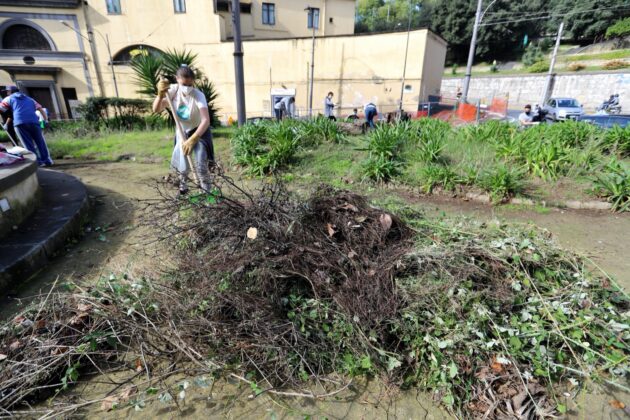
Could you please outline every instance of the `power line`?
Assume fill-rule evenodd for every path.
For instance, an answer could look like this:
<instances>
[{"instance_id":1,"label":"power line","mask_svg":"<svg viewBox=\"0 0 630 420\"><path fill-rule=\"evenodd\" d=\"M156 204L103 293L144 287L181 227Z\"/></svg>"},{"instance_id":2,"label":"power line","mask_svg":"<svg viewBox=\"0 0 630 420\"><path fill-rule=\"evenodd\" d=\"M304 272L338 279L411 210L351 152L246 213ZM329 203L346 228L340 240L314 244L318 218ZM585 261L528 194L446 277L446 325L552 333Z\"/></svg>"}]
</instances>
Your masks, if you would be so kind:
<instances>
[{"instance_id":1,"label":"power line","mask_svg":"<svg viewBox=\"0 0 630 420\"><path fill-rule=\"evenodd\" d=\"M567 12L559 14L550 14L546 16L535 17L529 18L525 18L513 20L498 21L485 23L482 23L478 26L489 26L493 25L511 23L515 23L529 21L543 20L552 18L557 17L563 17L569 15L585 13L597 11L610 10L618 11L625 10L630 10L630 6L620 8L602 8L586 10L570 12Z\"/></svg>"},{"instance_id":2,"label":"power line","mask_svg":"<svg viewBox=\"0 0 630 420\"><path fill-rule=\"evenodd\" d=\"M552 10L534 11L501 11L503 10L487 12L485 15L526 15L535 15L546 14L555 12L563 14L571 12L573 9L569 8L565 11ZM630 7L630 3L626 2L625 4L621 4L613 7L613 8L622 7ZM606 10L606 8L598 8L597 10Z\"/></svg>"}]
</instances>

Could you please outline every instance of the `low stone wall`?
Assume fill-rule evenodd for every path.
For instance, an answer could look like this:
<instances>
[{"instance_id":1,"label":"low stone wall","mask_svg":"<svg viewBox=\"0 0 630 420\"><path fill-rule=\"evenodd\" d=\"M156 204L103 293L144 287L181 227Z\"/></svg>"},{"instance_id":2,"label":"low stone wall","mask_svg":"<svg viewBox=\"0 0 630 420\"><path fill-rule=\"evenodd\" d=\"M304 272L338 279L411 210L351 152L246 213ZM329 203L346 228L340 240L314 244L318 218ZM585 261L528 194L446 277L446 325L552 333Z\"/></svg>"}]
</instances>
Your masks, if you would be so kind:
<instances>
[{"instance_id":1,"label":"low stone wall","mask_svg":"<svg viewBox=\"0 0 630 420\"><path fill-rule=\"evenodd\" d=\"M39 197L39 185L37 175L37 163L29 160L29 161L0 169L0 237L27 218L36 208Z\"/></svg>"},{"instance_id":2,"label":"low stone wall","mask_svg":"<svg viewBox=\"0 0 630 420\"><path fill-rule=\"evenodd\" d=\"M622 107L625 113L630 113L630 72L611 72L568 74L559 74L555 76L551 95L558 97L570 97L578 99L584 106L585 110L592 111L612 94L619 93ZM543 93L547 75L540 75L472 76L468 98L489 98L496 96L509 95L509 104L511 109L518 108L528 103L533 104L540 103ZM443 78L441 86L441 94L446 97L455 97L459 88L463 85L463 78Z\"/></svg>"}]
</instances>

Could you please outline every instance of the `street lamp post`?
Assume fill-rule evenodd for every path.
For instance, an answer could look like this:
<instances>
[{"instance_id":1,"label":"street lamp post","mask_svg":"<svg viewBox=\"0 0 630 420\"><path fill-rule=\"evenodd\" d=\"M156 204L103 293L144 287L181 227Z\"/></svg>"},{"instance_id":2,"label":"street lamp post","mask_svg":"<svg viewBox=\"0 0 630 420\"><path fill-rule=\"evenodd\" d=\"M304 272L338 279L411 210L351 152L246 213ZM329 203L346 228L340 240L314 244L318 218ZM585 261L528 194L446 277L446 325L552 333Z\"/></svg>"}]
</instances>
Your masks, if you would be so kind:
<instances>
[{"instance_id":1,"label":"street lamp post","mask_svg":"<svg viewBox=\"0 0 630 420\"><path fill-rule=\"evenodd\" d=\"M114 87L117 98L119 95L115 70L114 67L113 62L108 35L104 37L100 32L93 29L88 32L89 37L86 37L77 30L64 21L60 21L61 24L66 27L78 34L80 36L88 41L92 47L95 62L95 66L99 65L96 63L97 59L96 48L93 38L93 34L96 33L102 38L106 45L108 52L109 61L109 65L111 70ZM100 73L97 67L97 75L100 79ZM104 92L101 90L101 95L104 96Z\"/></svg>"},{"instance_id":2,"label":"street lamp post","mask_svg":"<svg viewBox=\"0 0 630 420\"><path fill-rule=\"evenodd\" d=\"M485 14L488 10L497 0L492 0L483 12L482 11L483 0L478 0L476 12L475 19L469 52L467 64L466 73L464 79L462 97L462 101L466 102L468 94L471 76L473 62L475 53L477 36L479 28Z\"/></svg>"},{"instance_id":3,"label":"street lamp post","mask_svg":"<svg viewBox=\"0 0 630 420\"><path fill-rule=\"evenodd\" d=\"M241 31L240 8L240 0L232 0L231 6L232 10L233 35L234 45L234 54L235 78L237 107L237 115L238 125L241 126L246 123L246 113L243 58L244 54L242 47Z\"/></svg>"},{"instance_id":4,"label":"street lamp post","mask_svg":"<svg viewBox=\"0 0 630 420\"><path fill-rule=\"evenodd\" d=\"M310 17L312 26L312 40L311 63L310 81L309 94L309 109L308 114L311 118L313 114L313 101L314 79L314 67L315 49L315 45L316 25L314 17L314 7L309 6L303 10L307 11Z\"/></svg>"},{"instance_id":5,"label":"street lamp post","mask_svg":"<svg viewBox=\"0 0 630 420\"><path fill-rule=\"evenodd\" d=\"M408 23L407 36L405 54L403 70L401 86L400 102L399 107L398 114L398 118L401 119L403 110L403 103L404 89L406 77L406 71L408 55L408 51L410 38L410 34L412 19L412 12L413 12L411 0L409 0L409 8L408 15L409 13Z\"/></svg>"}]
</instances>

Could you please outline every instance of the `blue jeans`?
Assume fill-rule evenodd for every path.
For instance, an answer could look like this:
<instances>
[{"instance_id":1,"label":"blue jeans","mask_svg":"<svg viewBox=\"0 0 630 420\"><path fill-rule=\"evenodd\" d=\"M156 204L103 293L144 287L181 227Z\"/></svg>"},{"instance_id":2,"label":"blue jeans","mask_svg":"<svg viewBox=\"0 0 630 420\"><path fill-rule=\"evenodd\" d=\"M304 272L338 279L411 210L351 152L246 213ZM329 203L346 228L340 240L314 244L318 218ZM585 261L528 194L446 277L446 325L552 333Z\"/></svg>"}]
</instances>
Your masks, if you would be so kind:
<instances>
[{"instance_id":1,"label":"blue jeans","mask_svg":"<svg viewBox=\"0 0 630 420\"><path fill-rule=\"evenodd\" d=\"M43 165L52 165L53 163L51 158L40 126L35 123L26 123L17 125L14 127L17 134L24 147L36 155L37 157L38 164Z\"/></svg>"},{"instance_id":2,"label":"blue jeans","mask_svg":"<svg viewBox=\"0 0 630 420\"><path fill-rule=\"evenodd\" d=\"M365 114L366 120L370 128L375 128L374 122L373 120L377 113L376 109L372 108L370 108L366 110L366 116Z\"/></svg>"}]
</instances>

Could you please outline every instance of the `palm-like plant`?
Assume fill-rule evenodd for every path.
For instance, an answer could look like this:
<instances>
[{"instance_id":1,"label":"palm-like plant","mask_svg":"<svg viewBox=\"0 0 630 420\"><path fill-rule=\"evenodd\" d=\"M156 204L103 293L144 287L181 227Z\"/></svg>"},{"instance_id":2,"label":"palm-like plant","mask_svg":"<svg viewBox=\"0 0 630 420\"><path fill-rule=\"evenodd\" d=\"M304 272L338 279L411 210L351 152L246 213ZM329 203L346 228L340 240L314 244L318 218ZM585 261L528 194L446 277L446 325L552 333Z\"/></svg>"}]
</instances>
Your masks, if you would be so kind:
<instances>
[{"instance_id":1,"label":"palm-like plant","mask_svg":"<svg viewBox=\"0 0 630 420\"><path fill-rule=\"evenodd\" d=\"M140 88L136 91L142 95L153 96L157 95L157 90L156 86L162 72L163 64L162 57L157 56L150 54L145 55L139 54L131 60L130 65L134 73L134 81Z\"/></svg>"},{"instance_id":2,"label":"palm-like plant","mask_svg":"<svg viewBox=\"0 0 630 420\"><path fill-rule=\"evenodd\" d=\"M173 49L159 55L138 55L131 61L130 65L134 73L134 81L139 88L136 92L142 95L153 96L157 94L156 86L160 78L164 77L173 83L175 82L175 75L178 69L184 64L191 68L195 72L196 78L196 86L205 96L208 104L212 127L220 126L218 115L219 110L215 103L218 97L218 94L214 85L203 73L196 65L197 54L184 50Z\"/></svg>"}]
</instances>

